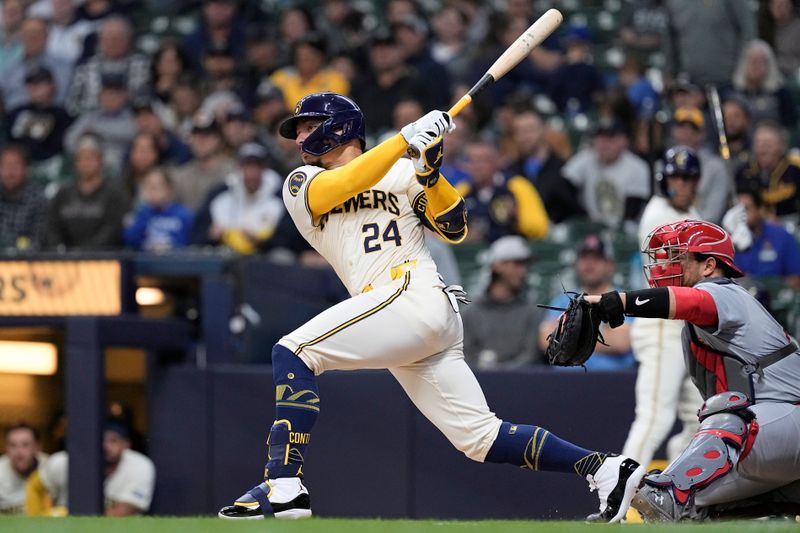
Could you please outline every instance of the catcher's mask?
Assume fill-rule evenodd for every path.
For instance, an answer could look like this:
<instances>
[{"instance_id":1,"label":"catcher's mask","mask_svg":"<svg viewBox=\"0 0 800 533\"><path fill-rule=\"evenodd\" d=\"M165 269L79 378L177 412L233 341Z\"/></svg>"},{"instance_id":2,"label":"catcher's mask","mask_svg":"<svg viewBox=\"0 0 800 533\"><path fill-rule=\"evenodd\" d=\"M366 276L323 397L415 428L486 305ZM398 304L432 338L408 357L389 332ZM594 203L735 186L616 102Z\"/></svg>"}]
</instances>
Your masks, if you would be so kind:
<instances>
[{"instance_id":1,"label":"catcher's mask","mask_svg":"<svg viewBox=\"0 0 800 533\"><path fill-rule=\"evenodd\" d=\"M688 253L697 253L713 257L722 264L729 277L740 277L745 274L733 263L734 248L729 234L717 225L708 222L693 220L686 220L674 223L662 225L656 228L646 237L643 252L647 255L648 263L643 267L650 287L681 286L683 273L682 260Z\"/></svg>"}]
</instances>

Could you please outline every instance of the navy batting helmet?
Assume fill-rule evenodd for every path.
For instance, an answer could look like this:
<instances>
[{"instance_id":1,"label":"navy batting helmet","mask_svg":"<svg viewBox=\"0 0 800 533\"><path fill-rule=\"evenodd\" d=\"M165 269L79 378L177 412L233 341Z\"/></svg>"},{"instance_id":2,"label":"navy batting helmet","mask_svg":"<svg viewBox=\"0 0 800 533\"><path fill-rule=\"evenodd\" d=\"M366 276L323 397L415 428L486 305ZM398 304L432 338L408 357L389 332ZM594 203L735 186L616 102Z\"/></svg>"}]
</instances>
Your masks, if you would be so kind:
<instances>
[{"instance_id":1,"label":"navy batting helmet","mask_svg":"<svg viewBox=\"0 0 800 533\"><path fill-rule=\"evenodd\" d=\"M695 151L687 146L681 145L676 145L668 149L665 153L663 161L663 169L657 175L657 180L661 188L661 192L668 197L670 196L666 178L673 176L687 177L699 180L701 173L700 161Z\"/></svg>"},{"instance_id":2,"label":"navy batting helmet","mask_svg":"<svg viewBox=\"0 0 800 533\"><path fill-rule=\"evenodd\" d=\"M284 137L290 139L297 139L297 133L296 129L298 121L309 118L320 118L325 119L303 142L303 151L312 155L319 156L324 154L337 147L354 139L359 139L363 150L365 143L365 131L364 116L357 104L347 97L332 92L322 92L308 95L301 99L297 105L293 115L282 122L279 128L279 133Z\"/></svg>"}]
</instances>

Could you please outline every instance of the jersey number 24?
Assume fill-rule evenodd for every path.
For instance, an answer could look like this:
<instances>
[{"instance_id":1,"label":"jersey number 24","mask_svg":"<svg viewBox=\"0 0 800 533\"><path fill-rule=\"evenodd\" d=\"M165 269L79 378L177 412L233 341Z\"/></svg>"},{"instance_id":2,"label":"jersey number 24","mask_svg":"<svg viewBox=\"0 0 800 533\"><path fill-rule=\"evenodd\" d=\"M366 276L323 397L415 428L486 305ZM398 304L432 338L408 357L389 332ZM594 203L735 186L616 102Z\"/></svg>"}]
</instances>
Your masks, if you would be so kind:
<instances>
[{"instance_id":1,"label":"jersey number 24","mask_svg":"<svg viewBox=\"0 0 800 533\"><path fill-rule=\"evenodd\" d=\"M365 253L369 253L381 250L381 244L376 241L380 238L385 242L393 241L396 246L401 246L401 238L396 220L392 220L387 226L385 230L381 233L379 225L375 223L364 224L361 232L365 234L364 243L364 247Z\"/></svg>"}]
</instances>

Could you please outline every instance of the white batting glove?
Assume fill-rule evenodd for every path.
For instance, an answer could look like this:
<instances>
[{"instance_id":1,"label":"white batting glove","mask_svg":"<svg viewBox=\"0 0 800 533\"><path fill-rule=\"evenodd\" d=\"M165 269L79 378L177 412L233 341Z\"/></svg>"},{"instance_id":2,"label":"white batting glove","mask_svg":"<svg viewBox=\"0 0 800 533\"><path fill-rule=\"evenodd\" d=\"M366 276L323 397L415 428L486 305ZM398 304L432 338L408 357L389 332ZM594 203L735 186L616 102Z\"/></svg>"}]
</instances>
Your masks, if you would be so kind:
<instances>
[{"instance_id":1,"label":"white batting glove","mask_svg":"<svg viewBox=\"0 0 800 533\"><path fill-rule=\"evenodd\" d=\"M442 136L432 137L427 131L418 133L413 136L409 144L409 153L412 157L418 182L424 186L431 187L436 183L439 177L439 169L443 162L444 141Z\"/></svg>"},{"instance_id":2,"label":"white batting glove","mask_svg":"<svg viewBox=\"0 0 800 533\"><path fill-rule=\"evenodd\" d=\"M446 112L436 110L428 113L418 120L403 127L400 132L408 144L417 133L425 132L429 134L432 139L447 133L452 132L455 128L455 124L449 114Z\"/></svg>"},{"instance_id":3,"label":"white batting glove","mask_svg":"<svg viewBox=\"0 0 800 533\"><path fill-rule=\"evenodd\" d=\"M744 251L750 248L753 243L753 237L751 232L747 225L747 219L745 207L742 203L737 203L726 212L722 220L722 227L731 235L731 239L737 251Z\"/></svg>"}]
</instances>

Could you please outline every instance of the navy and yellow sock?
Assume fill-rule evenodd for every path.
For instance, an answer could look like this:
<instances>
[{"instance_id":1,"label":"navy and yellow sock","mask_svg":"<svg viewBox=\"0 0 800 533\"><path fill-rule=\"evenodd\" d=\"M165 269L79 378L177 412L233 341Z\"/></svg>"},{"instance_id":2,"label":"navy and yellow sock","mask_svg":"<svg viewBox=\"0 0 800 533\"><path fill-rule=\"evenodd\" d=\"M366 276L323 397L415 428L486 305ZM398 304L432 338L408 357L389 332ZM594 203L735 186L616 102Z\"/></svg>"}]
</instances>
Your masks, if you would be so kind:
<instances>
[{"instance_id":1,"label":"navy and yellow sock","mask_svg":"<svg viewBox=\"0 0 800 533\"><path fill-rule=\"evenodd\" d=\"M302 476L302 469L306 448L310 441L311 431L320 410L320 401L316 378L311 370L291 350L277 343L272 350L273 376L276 392L276 417L268 438L268 459L265 469L265 478L273 479L283 477Z\"/></svg>"},{"instance_id":2,"label":"navy and yellow sock","mask_svg":"<svg viewBox=\"0 0 800 533\"><path fill-rule=\"evenodd\" d=\"M606 458L606 454L585 449L559 438L541 427L503 422L493 445L485 458L486 462L511 464L533 470L561 472L573 472L583 477L595 474Z\"/></svg>"}]
</instances>

